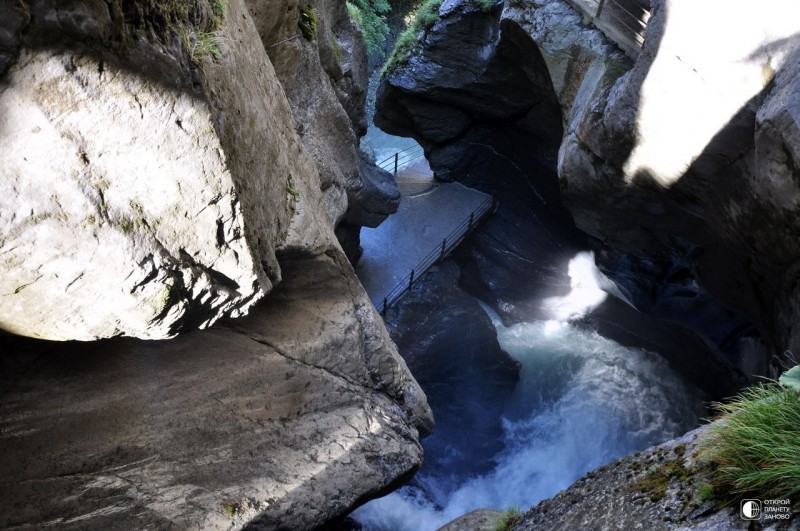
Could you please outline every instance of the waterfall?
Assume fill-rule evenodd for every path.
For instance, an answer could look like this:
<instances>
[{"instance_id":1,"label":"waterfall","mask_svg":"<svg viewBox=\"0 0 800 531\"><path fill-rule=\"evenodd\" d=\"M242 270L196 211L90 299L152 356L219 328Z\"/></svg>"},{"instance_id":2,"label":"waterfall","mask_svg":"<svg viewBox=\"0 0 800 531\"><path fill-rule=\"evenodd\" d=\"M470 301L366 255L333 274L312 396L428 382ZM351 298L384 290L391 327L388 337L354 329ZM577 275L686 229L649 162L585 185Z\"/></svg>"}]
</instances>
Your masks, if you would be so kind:
<instances>
[{"instance_id":1,"label":"waterfall","mask_svg":"<svg viewBox=\"0 0 800 531\"><path fill-rule=\"evenodd\" d=\"M614 286L596 269L590 253L581 253L570 262L571 292L565 296L543 300L543 306L552 309L552 319L504 326L498 316L486 308L495 326L501 347L521 364L520 381L504 408L504 449L496 455L474 455L475 460L487 460L493 464L491 472L456 483L446 476L432 476L426 473L424 465L412 484L360 508L352 516L368 530L414 531L434 530L460 515L479 508L504 509L513 506L525 509L569 486L587 472L626 454L640 450L682 434L696 426L703 412L700 392L681 380L661 357L641 349L627 348L588 329L571 324L570 320L583 315L599 304ZM457 441L453 441L453 452L459 452Z\"/></svg>"}]
</instances>

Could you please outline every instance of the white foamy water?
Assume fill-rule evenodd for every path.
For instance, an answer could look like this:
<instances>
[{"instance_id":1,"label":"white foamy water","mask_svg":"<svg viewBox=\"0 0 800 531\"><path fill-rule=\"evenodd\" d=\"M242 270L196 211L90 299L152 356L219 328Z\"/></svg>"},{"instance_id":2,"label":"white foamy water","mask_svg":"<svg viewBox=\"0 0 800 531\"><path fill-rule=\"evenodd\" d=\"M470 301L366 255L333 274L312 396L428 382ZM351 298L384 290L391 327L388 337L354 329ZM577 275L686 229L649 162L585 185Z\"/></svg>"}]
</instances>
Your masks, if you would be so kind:
<instances>
[{"instance_id":1,"label":"white foamy water","mask_svg":"<svg viewBox=\"0 0 800 531\"><path fill-rule=\"evenodd\" d=\"M585 251L576 254L568 263L567 272L570 279L570 292L563 296L548 297L542 300L541 307L548 314L550 319L559 322L565 322L583 317L604 302L610 293L621 299L626 300L615 284L596 267L593 252Z\"/></svg>"},{"instance_id":2,"label":"white foamy water","mask_svg":"<svg viewBox=\"0 0 800 531\"><path fill-rule=\"evenodd\" d=\"M495 468L489 473L454 485L446 479L426 476L424 464L415 483L363 507L352 515L369 530L414 531L434 530L456 517L478 508L504 509L515 505L525 509L565 488L587 472L616 458L677 436L696 426L702 413L699 393L680 380L660 357L646 351L626 348L593 332L555 321L526 323L505 327L492 315L502 348L522 364L520 382L506 406L504 415L505 449L499 455L474 457L494 462Z\"/></svg>"}]
</instances>

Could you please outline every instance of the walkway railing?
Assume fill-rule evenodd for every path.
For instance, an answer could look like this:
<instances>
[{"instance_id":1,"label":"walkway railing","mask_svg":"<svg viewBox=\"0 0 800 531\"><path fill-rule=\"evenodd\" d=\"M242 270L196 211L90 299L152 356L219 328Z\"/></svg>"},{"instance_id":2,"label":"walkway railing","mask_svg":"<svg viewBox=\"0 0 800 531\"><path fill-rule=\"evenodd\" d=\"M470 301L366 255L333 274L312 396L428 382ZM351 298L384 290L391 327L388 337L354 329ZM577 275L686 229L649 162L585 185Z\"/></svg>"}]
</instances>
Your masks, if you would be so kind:
<instances>
[{"instance_id":1,"label":"walkway railing","mask_svg":"<svg viewBox=\"0 0 800 531\"><path fill-rule=\"evenodd\" d=\"M433 266L441 261L447 256L461 243L468 233L475 229L488 214L496 210L497 204L494 198L489 197L470 213L469 217L465 219L435 248L418 263L409 273L407 277L402 280L375 306L379 308L381 315L385 316L389 307L402 297L406 292L412 288L415 281L417 280Z\"/></svg>"},{"instance_id":2,"label":"walkway railing","mask_svg":"<svg viewBox=\"0 0 800 531\"><path fill-rule=\"evenodd\" d=\"M590 19L594 25L604 33L610 39L615 42L630 56L635 59L639 54L644 43L645 30L650 17L649 1L645 0L567 0L575 7Z\"/></svg>"},{"instance_id":3,"label":"walkway railing","mask_svg":"<svg viewBox=\"0 0 800 531\"><path fill-rule=\"evenodd\" d=\"M424 158L424 151L422 147L418 145L415 145L404 150L397 152L393 155L378 163L377 164L379 167L396 175L399 169L418 159Z\"/></svg>"}]
</instances>

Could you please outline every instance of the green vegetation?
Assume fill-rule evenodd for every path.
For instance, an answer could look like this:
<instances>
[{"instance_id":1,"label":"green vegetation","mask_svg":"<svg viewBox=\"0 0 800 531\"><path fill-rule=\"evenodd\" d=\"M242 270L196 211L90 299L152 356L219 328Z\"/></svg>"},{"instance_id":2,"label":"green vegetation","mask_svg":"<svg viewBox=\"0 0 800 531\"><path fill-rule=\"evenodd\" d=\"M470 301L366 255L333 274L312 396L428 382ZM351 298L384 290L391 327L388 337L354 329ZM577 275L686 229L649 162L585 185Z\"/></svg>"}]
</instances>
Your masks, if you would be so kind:
<instances>
[{"instance_id":1,"label":"green vegetation","mask_svg":"<svg viewBox=\"0 0 800 531\"><path fill-rule=\"evenodd\" d=\"M638 480L632 487L636 490L648 494L651 501L655 502L659 501L665 497L668 487L672 481L685 482L690 478L693 472L685 467L683 456L673 460L669 460L660 464L653 464L648 467L646 476Z\"/></svg>"},{"instance_id":2,"label":"green vegetation","mask_svg":"<svg viewBox=\"0 0 800 531\"><path fill-rule=\"evenodd\" d=\"M749 497L765 498L800 499L800 394L798 390L800 371L795 367L782 378L780 383L771 383L746 390L727 404L716 404L722 416L710 429L708 437L703 441L703 455L714 467L712 474L712 484L716 492L736 500Z\"/></svg>"},{"instance_id":3,"label":"green vegetation","mask_svg":"<svg viewBox=\"0 0 800 531\"><path fill-rule=\"evenodd\" d=\"M473 1L481 10L485 12L489 11L494 4L494 0L473 0Z\"/></svg>"},{"instance_id":4,"label":"green vegetation","mask_svg":"<svg viewBox=\"0 0 800 531\"><path fill-rule=\"evenodd\" d=\"M495 531L509 531L522 520L522 513L518 507L510 507L502 513L495 525Z\"/></svg>"},{"instance_id":5,"label":"green vegetation","mask_svg":"<svg viewBox=\"0 0 800 531\"><path fill-rule=\"evenodd\" d=\"M407 62L409 55L417 44L419 33L428 30L438 19L438 12L443 0L425 0L410 14L411 22L407 28L397 37L394 48L383 68L380 74L383 76L392 72L399 66Z\"/></svg>"},{"instance_id":6,"label":"green vegetation","mask_svg":"<svg viewBox=\"0 0 800 531\"><path fill-rule=\"evenodd\" d=\"M193 62L197 63L205 57L210 57L215 61L219 61L222 57L222 50L220 42L220 36L218 31L222 25L228 5L226 0L212 0L210 4L211 12L208 18L208 22L204 28L196 28L187 22L176 27L170 26L173 31L178 34L184 47L188 52Z\"/></svg>"},{"instance_id":7,"label":"green vegetation","mask_svg":"<svg viewBox=\"0 0 800 531\"><path fill-rule=\"evenodd\" d=\"M389 31L385 16L384 15L390 11L391 7L387 0L348 0L346 5L350 18L360 27L369 53L381 57L384 55L383 46Z\"/></svg>"},{"instance_id":8,"label":"green vegetation","mask_svg":"<svg viewBox=\"0 0 800 531\"><path fill-rule=\"evenodd\" d=\"M227 0L212 0L210 4L212 12L211 15L211 29L215 31L220 28L224 19L224 16L228 6Z\"/></svg>"},{"instance_id":9,"label":"green vegetation","mask_svg":"<svg viewBox=\"0 0 800 531\"><path fill-rule=\"evenodd\" d=\"M291 177L287 180L286 189L287 193L289 193L294 199L298 199L300 195L299 189L296 186L292 178Z\"/></svg>"},{"instance_id":10,"label":"green vegetation","mask_svg":"<svg viewBox=\"0 0 800 531\"><path fill-rule=\"evenodd\" d=\"M219 37L215 32L203 31L185 30L180 33L181 40L188 51L193 61L197 62L202 58L210 56L213 60L217 61L221 59L222 53L219 41Z\"/></svg>"},{"instance_id":11,"label":"green vegetation","mask_svg":"<svg viewBox=\"0 0 800 531\"><path fill-rule=\"evenodd\" d=\"M714 498L715 493L713 485L709 483L704 483L699 486L698 491L698 496L701 501L708 501Z\"/></svg>"},{"instance_id":12,"label":"green vegetation","mask_svg":"<svg viewBox=\"0 0 800 531\"><path fill-rule=\"evenodd\" d=\"M316 34L317 26L317 16L315 8L310 3L300 8L300 16L298 21L298 25L304 37L309 41L313 40Z\"/></svg>"},{"instance_id":13,"label":"green vegetation","mask_svg":"<svg viewBox=\"0 0 800 531\"><path fill-rule=\"evenodd\" d=\"M239 503L233 502L234 503L229 503L224 506L223 509L226 515L230 518L235 518L238 512L241 507Z\"/></svg>"}]
</instances>

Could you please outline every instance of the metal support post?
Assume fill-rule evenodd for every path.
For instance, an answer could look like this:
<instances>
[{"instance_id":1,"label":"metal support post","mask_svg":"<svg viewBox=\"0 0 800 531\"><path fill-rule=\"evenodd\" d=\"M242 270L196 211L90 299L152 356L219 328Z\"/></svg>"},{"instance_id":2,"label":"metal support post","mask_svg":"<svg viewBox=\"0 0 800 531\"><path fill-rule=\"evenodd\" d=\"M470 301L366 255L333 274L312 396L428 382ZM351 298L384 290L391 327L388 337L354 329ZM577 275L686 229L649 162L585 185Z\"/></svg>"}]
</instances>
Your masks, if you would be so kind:
<instances>
[{"instance_id":1,"label":"metal support post","mask_svg":"<svg viewBox=\"0 0 800 531\"><path fill-rule=\"evenodd\" d=\"M605 0L599 0L599 2L595 18L599 18L601 14L602 10L604 6Z\"/></svg>"}]
</instances>

